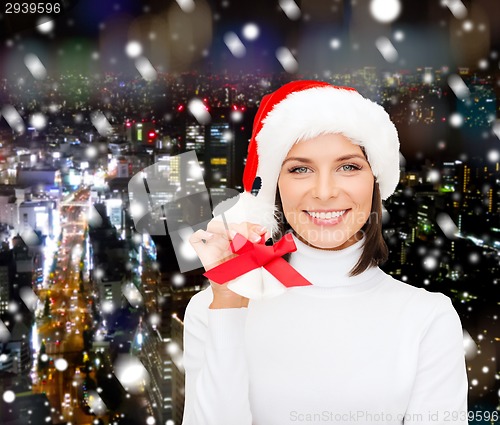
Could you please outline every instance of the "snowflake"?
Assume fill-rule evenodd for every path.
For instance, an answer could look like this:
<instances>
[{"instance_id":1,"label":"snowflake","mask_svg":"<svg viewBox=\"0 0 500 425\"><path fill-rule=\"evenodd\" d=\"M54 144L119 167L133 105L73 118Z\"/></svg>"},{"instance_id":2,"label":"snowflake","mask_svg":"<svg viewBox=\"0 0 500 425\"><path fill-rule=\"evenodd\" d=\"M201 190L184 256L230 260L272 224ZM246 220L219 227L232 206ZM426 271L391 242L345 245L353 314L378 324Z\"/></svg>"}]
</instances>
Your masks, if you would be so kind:
<instances>
[{"instance_id":1,"label":"snowflake","mask_svg":"<svg viewBox=\"0 0 500 425\"><path fill-rule=\"evenodd\" d=\"M257 39L260 33L260 30L258 26L254 23L248 23L243 27L242 32L244 38L250 41Z\"/></svg>"},{"instance_id":2,"label":"snowflake","mask_svg":"<svg viewBox=\"0 0 500 425\"><path fill-rule=\"evenodd\" d=\"M57 370L62 372L66 370L68 367L68 361L63 358L59 358L54 361L54 366Z\"/></svg>"},{"instance_id":3,"label":"snowflake","mask_svg":"<svg viewBox=\"0 0 500 425\"><path fill-rule=\"evenodd\" d=\"M179 6L185 13L189 13L193 11L195 8L195 2L192 0L176 0Z\"/></svg>"},{"instance_id":4,"label":"snowflake","mask_svg":"<svg viewBox=\"0 0 500 425\"><path fill-rule=\"evenodd\" d=\"M15 399L16 397L14 392L10 390L8 390L3 393L3 400L7 403L12 403Z\"/></svg>"},{"instance_id":5,"label":"snowflake","mask_svg":"<svg viewBox=\"0 0 500 425\"><path fill-rule=\"evenodd\" d=\"M137 41L133 40L128 42L125 48L125 51L127 55L131 58L135 58L139 57L142 53L143 47L142 49L142 45Z\"/></svg>"},{"instance_id":6,"label":"snowflake","mask_svg":"<svg viewBox=\"0 0 500 425\"><path fill-rule=\"evenodd\" d=\"M470 94L469 88L467 86L460 76L456 75L457 74L453 74L448 77L448 78L447 82L450 87L456 96L460 99L465 99L469 98Z\"/></svg>"},{"instance_id":7,"label":"snowflake","mask_svg":"<svg viewBox=\"0 0 500 425\"><path fill-rule=\"evenodd\" d=\"M298 63L292 53L287 47L281 47L276 50L276 57L284 69L286 71L290 73L295 73L298 69Z\"/></svg>"},{"instance_id":8,"label":"snowflake","mask_svg":"<svg viewBox=\"0 0 500 425\"><path fill-rule=\"evenodd\" d=\"M330 47L334 50L338 50L341 46L341 42L338 38L334 38L330 40Z\"/></svg>"},{"instance_id":9,"label":"snowflake","mask_svg":"<svg viewBox=\"0 0 500 425\"><path fill-rule=\"evenodd\" d=\"M452 113L449 118L449 122L451 126L457 128L462 126L464 121L464 120L463 116L459 113Z\"/></svg>"},{"instance_id":10,"label":"snowflake","mask_svg":"<svg viewBox=\"0 0 500 425\"><path fill-rule=\"evenodd\" d=\"M148 59L144 57L140 57L136 59L135 64L136 68L143 78L144 80L149 81L153 81L157 79L157 72L156 70Z\"/></svg>"},{"instance_id":11,"label":"snowflake","mask_svg":"<svg viewBox=\"0 0 500 425\"><path fill-rule=\"evenodd\" d=\"M384 23L388 23L392 22L400 15L401 11L401 4L399 0L372 0L370 3L370 12L373 18L379 22Z\"/></svg>"},{"instance_id":12,"label":"snowflake","mask_svg":"<svg viewBox=\"0 0 500 425\"><path fill-rule=\"evenodd\" d=\"M244 45L240 39L235 33L230 31L225 34L223 38L224 42L234 57L239 58L243 58L246 54L246 49Z\"/></svg>"},{"instance_id":13,"label":"snowflake","mask_svg":"<svg viewBox=\"0 0 500 425\"><path fill-rule=\"evenodd\" d=\"M35 79L40 80L44 79L47 75L47 71L45 67L41 61L38 56L32 53L28 53L24 58L24 62L26 66L32 75Z\"/></svg>"},{"instance_id":14,"label":"snowflake","mask_svg":"<svg viewBox=\"0 0 500 425\"><path fill-rule=\"evenodd\" d=\"M398 58L398 53L394 46L388 38L383 36L378 38L375 42L377 48L385 60L390 63L394 63Z\"/></svg>"},{"instance_id":15,"label":"snowflake","mask_svg":"<svg viewBox=\"0 0 500 425\"><path fill-rule=\"evenodd\" d=\"M200 124L206 124L211 121L211 117L205 105L200 99L194 98L188 104L188 108L191 113L196 119Z\"/></svg>"},{"instance_id":16,"label":"snowflake","mask_svg":"<svg viewBox=\"0 0 500 425\"><path fill-rule=\"evenodd\" d=\"M279 5L283 11L290 20L297 20L299 19L301 15L301 11L300 9L294 0L279 0Z\"/></svg>"}]
</instances>

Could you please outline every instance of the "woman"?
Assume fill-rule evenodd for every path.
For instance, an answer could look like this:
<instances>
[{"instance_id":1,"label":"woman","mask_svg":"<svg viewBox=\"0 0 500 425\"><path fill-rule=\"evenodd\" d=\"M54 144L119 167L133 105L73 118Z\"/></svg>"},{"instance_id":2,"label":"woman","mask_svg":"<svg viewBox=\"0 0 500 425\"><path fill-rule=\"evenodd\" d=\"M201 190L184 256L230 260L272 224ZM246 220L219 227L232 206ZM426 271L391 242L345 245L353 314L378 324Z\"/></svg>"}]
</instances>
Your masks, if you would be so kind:
<instances>
[{"instance_id":1,"label":"woman","mask_svg":"<svg viewBox=\"0 0 500 425\"><path fill-rule=\"evenodd\" d=\"M244 177L244 190L236 204L210 222L206 231L196 231L190 239L206 270L212 285L192 298L185 315L184 363L186 372L184 425L281 425L295 423L379 424L467 424L467 381L460 320L448 297L397 281L377 267L388 255L381 231L381 200L390 197L399 181L399 143L396 130L384 109L350 89L313 81L291 82L263 99L255 120ZM279 258L287 250L289 264ZM275 246L267 239L272 235Z\"/></svg>"}]
</instances>

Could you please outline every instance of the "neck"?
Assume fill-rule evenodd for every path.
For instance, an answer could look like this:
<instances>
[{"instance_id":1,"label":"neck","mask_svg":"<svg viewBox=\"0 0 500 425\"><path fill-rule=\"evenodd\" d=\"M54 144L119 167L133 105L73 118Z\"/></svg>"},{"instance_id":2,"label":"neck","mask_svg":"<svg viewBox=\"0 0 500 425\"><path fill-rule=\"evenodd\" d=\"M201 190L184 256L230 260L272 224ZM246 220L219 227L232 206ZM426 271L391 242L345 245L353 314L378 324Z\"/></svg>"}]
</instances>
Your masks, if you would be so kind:
<instances>
[{"instance_id":1,"label":"neck","mask_svg":"<svg viewBox=\"0 0 500 425\"><path fill-rule=\"evenodd\" d=\"M312 245L311 243L304 239L293 231L293 235L304 244L308 246L319 250L326 251L337 251L345 249L362 240L364 235L362 231L360 231L354 235L349 239L342 244L336 247L330 248L324 248Z\"/></svg>"},{"instance_id":2,"label":"neck","mask_svg":"<svg viewBox=\"0 0 500 425\"><path fill-rule=\"evenodd\" d=\"M346 292L365 290L370 284L376 276L384 273L377 267L371 267L356 276L351 276L350 273L359 261L363 251L364 237L344 249L332 250L325 250L316 248L305 244L293 234L294 241L297 247L297 251L292 253L290 259L290 264L300 273L313 284L313 286L292 288L296 290L307 293L318 293L327 291Z\"/></svg>"}]
</instances>

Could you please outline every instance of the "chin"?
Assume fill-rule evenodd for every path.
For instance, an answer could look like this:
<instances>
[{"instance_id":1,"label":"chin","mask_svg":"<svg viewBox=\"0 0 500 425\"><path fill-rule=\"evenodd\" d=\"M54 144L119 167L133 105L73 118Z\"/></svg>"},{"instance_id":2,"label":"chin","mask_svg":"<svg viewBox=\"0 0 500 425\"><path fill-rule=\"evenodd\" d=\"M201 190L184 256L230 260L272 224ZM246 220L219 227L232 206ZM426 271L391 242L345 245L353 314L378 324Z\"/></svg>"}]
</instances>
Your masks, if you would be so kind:
<instances>
[{"instance_id":1,"label":"chin","mask_svg":"<svg viewBox=\"0 0 500 425\"><path fill-rule=\"evenodd\" d=\"M319 237L309 237L307 238L302 235L298 236L302 241L308 245L318 249L328 250L332 250L343 249L347 245L352 244L356 242L352 236L348 238L336 238L332 233L331 237L326 237L326 235L322 235Z\"/></svg>"}]
</instances>

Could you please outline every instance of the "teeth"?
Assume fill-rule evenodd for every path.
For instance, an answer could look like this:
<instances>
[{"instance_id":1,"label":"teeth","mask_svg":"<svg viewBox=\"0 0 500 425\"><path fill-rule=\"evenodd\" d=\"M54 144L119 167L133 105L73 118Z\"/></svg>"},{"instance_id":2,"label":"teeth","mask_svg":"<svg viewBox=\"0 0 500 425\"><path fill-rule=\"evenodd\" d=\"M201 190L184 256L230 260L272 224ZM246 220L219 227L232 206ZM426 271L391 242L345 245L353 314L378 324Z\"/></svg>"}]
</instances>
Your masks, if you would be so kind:
<instances>
[{"instance_id":1,"label":"teeth","mask_svg":"<svg viewBox=\"0 0 500 425\"><path fill-rule=\"evenodd\" d=\"M326 219L337 218L343 215L346 211L347 210L342 210L344 211L332 212L326 212L328 213L322 212L320 213L316 212L312 212L308 211L308 214L317 219Z\"/></svg>"}]
</instances>

